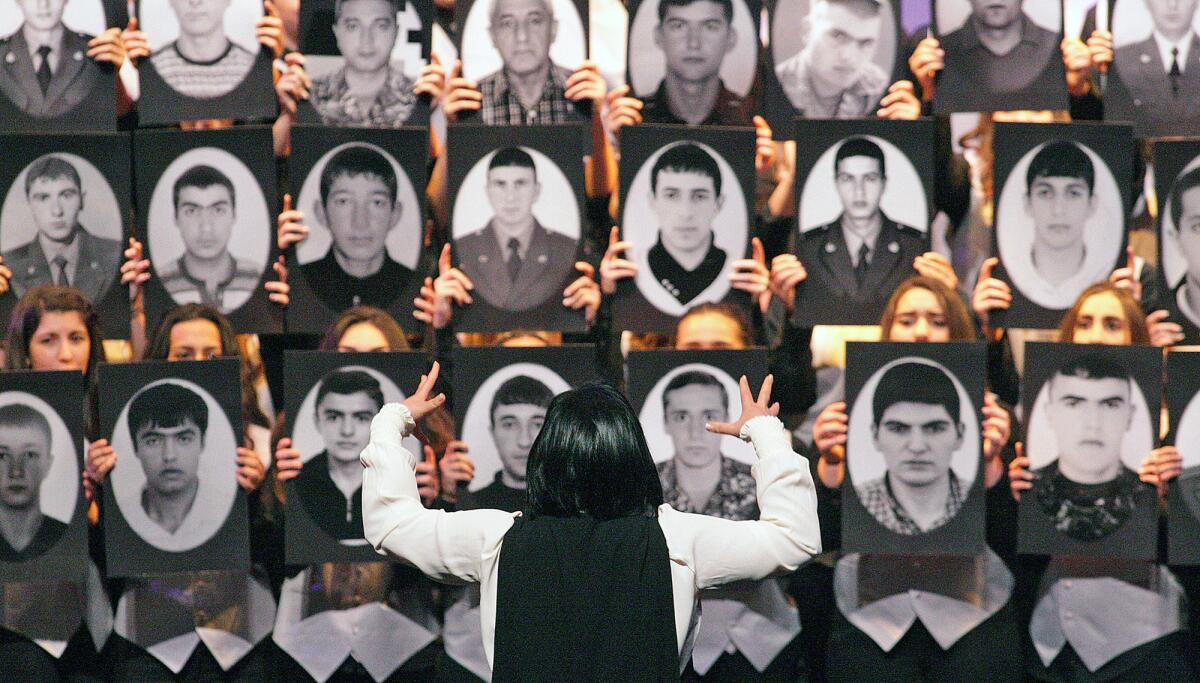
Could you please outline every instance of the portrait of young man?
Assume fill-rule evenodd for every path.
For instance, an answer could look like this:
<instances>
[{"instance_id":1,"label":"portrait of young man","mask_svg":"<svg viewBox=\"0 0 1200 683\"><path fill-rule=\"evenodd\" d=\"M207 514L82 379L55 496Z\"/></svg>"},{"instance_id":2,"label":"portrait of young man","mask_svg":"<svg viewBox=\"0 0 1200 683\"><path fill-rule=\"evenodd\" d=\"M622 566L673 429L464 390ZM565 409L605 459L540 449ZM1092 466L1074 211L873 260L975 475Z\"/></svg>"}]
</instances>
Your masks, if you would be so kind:
<instances>
[{"instance_id":1,"label":"portrait of young man","mask_svg":"<svg viewBox=\"0 0 1200 683\"><path fill-rule=\"evenodd\" d=\"M47 419L43 414L26 405L16 403L0 406L0 561L19 562L37 557L54 545L66 529L67 525L42 513L41 506L41 486L49 471L53 461L51 428Z\"/></svg>"},{"instance_id":2,"label":"portrait of young man","mask_svg":"<svg viewBox=\"0 0 1200 683\"><path fill-rule=\"evenodd\" d=\"M502 65L500 69L478 80L478 89L482 95L481 118L488 125L585 121L591 116L590 102L575 103L566 98L566 82L573 71L552 62L549 51L557 36L558 23L550 0L492 0L489 21L488 34L501 59ZM536 121L526 121L527 116L536 116Z\"/></svg>"},{"instance_id":3,"label":"portrait of young man","mask_svg":"<svg viewBox=\"0 0 1200 683\"><path fill-rule=\"evenodd\" d=\"M729 395L725 387L715 375L701 370L683 371L668 382L662 393L664 427L673 445L673 456L657 465L664 491L664 501L677 510L714 516L732 520L755 519L758 515L756 489L749 465L723 455L721 451L721 436L707 431L705 424L725 421L730 413Z\"/></svg>"},{"instance_id":4,"label":"portrait of young man","mask_svg":"<svg viewBox=\"0 0 1200 683\"><path fill-rule=\"evenodd\" d=\"M149 60L155 71L171 88L188 97L202 99L216 98L230 93L243 81L259 56L228 40L224 26L224 17L231 4L231 0L169 0L169 4L177 20L179 32L176 40L154 51Z\"/></svg>"},{"instance_id":5,"label":"portrait of young man","mask_svg":"<svg viewBox=\"0 0 1200 683\"><path fill-rule=\"evenodd\" d=\"M725 59L734 49L739 39L753 41L755 36L739 37L733 25L733 0L659 0L657 7L658 21L653 34L654 43L662 52L665 68L663 79L653 94L645 98L641 112L644 122L651 123L724 125L753 126L754 102L729 90L721 77L720 70Z\"/></svg>"},{"instance_id":6,"label":"portrait of young man","mask_svg":"<svg viewBox=\"0 0 1200 683\"><path fill-rule=\"evenodd\" d=\"M362 504L362 469L359 456L369 440L371 421L385 403L380 382L364 370L346 369L332 371L321 380L315 399L315 423L325 448L305 463L296 481L296 492L309 516L331 537L340 541L361 541L363 537Z\"/></svg>"},{"instance_id":7,"label":"portrait of young man","mask_svg":"<svg viewBox=\"0 0 1200 683\"><path fill-rule=\"evenodd\" d=\"M894 365L882 374L871 399L872 414L871 433L873 446L883 456L886 472L882 478L855 484L856 493L864 508L883 526L894 533L909 536L925 533L942 527L957 515L970 491L972 482L960 480L951 468L954 455L963 445L965 428L958 391L952 379L942 370L926 363L908 362Z\"/></svg>"},{"instance_id":8,"label":"portrait of young man","mask_svg":"<svg viewBox=\"0 0 1200 683\"><path fill-rule=\"evenodd\" d=\"M1114 78L1109 79L1109 91L1104 94L1106 119L1131 120L1137 123L1139 134L1148 136L1194 134L1200 131L1200 41L1193 27L1200 0L1143 0L1152 25L1152 34L1143 40L1115 47L1113 58ZM1114 33L1119 39L1121 26L1114 26Z\"/></svg>"},{"instance_id":9,"label":"portrait of young man","mask_svg":"<svg viewBox=\"0 0 1200 683\"><path fill-rule=\"evenodd\" d=\"M176 383L162 383L147 388L134 397L128 408L128 427L136 458L144 473L146 482L140 494L140 505L149 519L171 535L179 530L191 513L196 502L199 483L198 472L205 445L209 414L205 400L195 392Z\"/></svg>"},{"instance_id":10,"label":"portrait of young man","mask_svg":"<svg viewBox=\"0 0 1200 683\"><path fill-rule=\"evenodd\" d=\"M1173 184L1169 198L1169 210L1173 225L1164 237L1168 244L1173 242L1186 267L1183 276L1171 291L1169 305L1173 314L1178 313L1193 327L1200 328L1200 168L1194 168L1179 176Z\"/></svg>"},{"instance_id":11,"label":"portrait of young man","mask_svg":"<svg viewBox=\"0 0 1200 683\"><path fill-rule=\"evenodd\" d=\"M1073 539L1088 542L1101 540L1120 529L1135 511L1140 484L1137 473L1125 466L1121 458L1123 440L1134 419L1133 393L1135 385L1128 371L1112 361L1095 355L1084 355L1065 364L1047 381L1045 409L1058 445L1058 454L1053 462L1034 471L1033 497L1039 510L1052 519L1055 530Z\"/></svg>"},{"instance_id":12,"label":"portrait of young man","mask_svg":"<svg viewBox=\"0 0 1200 683\"><path fill-rule=\"evenodd\" d=\"M23 113L36 118L48 118L68 114L90 100L102 80L99 63L88 55L91 36L74 31L64 25L62 19L68 0L14 0L23 20L16 32L0 39L0 92Z\"/></svg>"},{"instance_id":13,"label":"portrait of young man","mask_svg":"<svg viewBox=\"0 0 1200 683\"><path fill-rule=\"evenodd\" d=\"M659 156L651 170L650 183L650 204L658 223L658 239L648 253L648 262L654 281L684 306L688 306L722 274L728 257L725 251L716 246L713 223L724 203L721 172L717 162L707 151L695 144L685 143L670 147Z\"/></svg>"},{"instance_id":14,"label":"portrait of young man","mask_svg":"<svg viewBox=\"0 0 1200 683\"><path fill-rule=\"evenodd\" d=\"M797 256L808 272L807 280L800 286L806 297L818 297L872 309L881 309L900 282L913 273L913 262L925 249L925 235L915 228L895 221L882 211L881 202L887 190L887 166L883 150L876 142L864 137L851 137L841 142L834 156L834 185L842 210L838 218L827 224L801 233L797 246Z\"/></svg>"},{"instance_id":15,"label":"portrait of young man","mask_svg":"<svg viewBox=\"0 0 1200 683\"><path fill-rule=\"evenodd\" d=\"M1064 69L1060 51L1061 32L1048 30L1035 23L1024 10L1025 0L960 0L970 4L970 14L962 26L940 37L940 46L945 52L945 67L937 85L935 104L939 111L983 111L1023 109L1064 109L1068 103ZM1040 0L1029 0L1030 5Z\"/></svg>"},{"instance_id":16,"label":"portrait of young man","mask_svg":"<svg viewBox=\"0 0 1200 683\"><path fill-rule=\"evenodd\" d=\"M310 101L325 125L349 125L379 127L397 127L408 121L417 103L417 95L413 90L415 82L403 73L400 63L393 63L391 56L400 32L396 14L403 11L400 0L335 0L333 32L344 65L331 73L313 78Z\"/></svg>"},{"instance_id":17,"label":"portrait of young man","mask_svg":"<svg viewBox=\"0 0 1200 683\"><path fill-rule=\"evenodd\" d=\"M891 78L873 59L880 37L883 21L881 0L813 0L806 19L807 37L802 50L775 66L776 76L789 101L804 117L813 119L856 118L873 115Z\"/></svg>"},{"instance_id":18,"label":"portrait of young man","mask_svg":"<svg viewBox=\"0 0 1200 683\"><path fill-rule=\"evenodd\" d=\"M12 270L11 286L18 297L32 287L51 284L79 289L93 302L99 302L111 288L122 260L122 247L119 241L96 236L80 223L87 196L78 171L71 162L61 156L45 155L32 162L25 171L24 192L37 232L33 240L3 252L4 263Z\"/></svg>"},{"instance_id":19,"label":"portrait of young man","mask_svg":"<svg viewBox=\"0 0 1200 683\"><path fill-rule=\"evenodd\" d=\"M387 237L400 221L404 208L398 197L398 179L391 161L376 149L363 145L351 145L343 148L332 156L322 169L319 186L320 194L310 214L330 231L332 242L324 257L300 266L302 274L319 299L331 310L340 311L359 305L370 305L386 309L395 303L412 276L412 270L391 258L386 247ZM353 3L377 0L349 0Z\"/></svg>"},{"instance_id":20,"label":"portrait of young man","mask_svg":"<svg viewBox=\"0 0 1200 683\"><path fill-rule=\"evenodd\" d=\"M534 159L522 148L510 147L498 150L490 159L486 174L485 193L493 214L491 219L479 229L456 239L454 246L461 269L475 285L475 291L488 305L507 311L525 311L535 309L561 294L567 279L574 268L577 244L576 240L543 227L531 211L542 194Z\"/></svg>"},{"instance_id":21,"label":"portrait of young man","mask_svg":"<svg viewBox=\"0 0 1200 683\"><path fill-rule=\"evenodd\" d=\"M179 176L172 188L174 221L184 247L184 254L177 259L155 266L161 284L176 303L200 303L212 306L227 314L248 300L257 287L263 268L250 261L239 258L229 252L229 241L237 222L237 193L232 182L225 173L209 165L196 165Z\"/></svg>"},{"instance_id":22,"label":"portrait of young man","mask_svg":"<svg viewBox=\"0 0 1200 683\"><path fill-rule=\"evenodd\" d=\"M526 476L529 452L542 427L549 404L554 395L553 391L540 380L524 375L515 375L501 384L492 397L489 409L489 430L499 456L501 467L492 483L469 494L467 507L510 510L524 509L527 487Z\"/></svg>"}]
</instances>

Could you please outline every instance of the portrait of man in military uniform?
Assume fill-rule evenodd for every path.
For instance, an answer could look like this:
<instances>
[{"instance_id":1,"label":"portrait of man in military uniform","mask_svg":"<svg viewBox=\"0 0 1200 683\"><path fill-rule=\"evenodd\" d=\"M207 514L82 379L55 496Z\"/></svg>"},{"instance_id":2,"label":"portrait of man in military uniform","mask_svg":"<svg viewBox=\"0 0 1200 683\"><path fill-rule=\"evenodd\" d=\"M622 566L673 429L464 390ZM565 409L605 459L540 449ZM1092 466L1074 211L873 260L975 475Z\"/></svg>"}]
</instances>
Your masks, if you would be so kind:
<instances>
[{"instance_id":1,"label":"portrait of man in military uniform","mask_svg":"<svg viewBox=\"0 0 1200 683\"><path fill-rule=\"evenodd\" d=\"M1142 0L1152 27L1152 33L1143 39L1125 43L1121 40L1122 30L1128 23L1114 21L1112 26L1115 44L1113 67L1104 96L1106 119L1135 122L1138 135L1151 136L1200 134L1200 38L1193 29L1200 0Z\"/></svg>"}]
</instances>

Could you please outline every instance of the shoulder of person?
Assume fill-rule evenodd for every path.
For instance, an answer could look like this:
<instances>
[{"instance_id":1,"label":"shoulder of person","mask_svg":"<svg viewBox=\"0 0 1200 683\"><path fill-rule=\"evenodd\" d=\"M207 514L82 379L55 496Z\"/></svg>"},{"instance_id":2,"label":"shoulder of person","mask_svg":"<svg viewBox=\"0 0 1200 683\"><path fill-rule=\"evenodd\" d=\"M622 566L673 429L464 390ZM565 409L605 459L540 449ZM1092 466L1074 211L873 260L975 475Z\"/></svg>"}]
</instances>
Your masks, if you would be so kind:
<instances>
[{"instance_id":1,"label":"shoulder of person","mask_svg":"<svg viewBox=\"0 0 1200 683\"><path fill-rule=\"evenodd\" d=\"M241 278L250 277L256 280L263 270L256 263L250 260L234 257L235 265L235 278Z\"/></svg>"},{"instance_id":2,"label":"shoulder of person","mask_svg":"<svg viewBox=\"0 0 1200 683\"><path fill-rule=\"evenodd\" d=\"M813 248L824 242L831 232L837 225L836 221L812 228L801 232L799 236L798 245Z\"/></svg>"},{"instance_id":3,"label":"shoulder of person","mask_svg":"<svg viewBox=\"0 0 1200 683\"><path fill-rule=\"evenodd\" d=\"M565 234L544 228L547 240L553 248L573 249L578 240Z\"/></svg>"},{"instance_id":4,"label":"shoulder of person","mask_svg":"<svg viewBox=\"0 0 1200 683\"><path fill-rule=\"evenodd\" d=\"M912 226L898 222L893 222L896 234L899 239L919 242L923 244L926 239L926 234Z\"/></svg>"}]
</instances>

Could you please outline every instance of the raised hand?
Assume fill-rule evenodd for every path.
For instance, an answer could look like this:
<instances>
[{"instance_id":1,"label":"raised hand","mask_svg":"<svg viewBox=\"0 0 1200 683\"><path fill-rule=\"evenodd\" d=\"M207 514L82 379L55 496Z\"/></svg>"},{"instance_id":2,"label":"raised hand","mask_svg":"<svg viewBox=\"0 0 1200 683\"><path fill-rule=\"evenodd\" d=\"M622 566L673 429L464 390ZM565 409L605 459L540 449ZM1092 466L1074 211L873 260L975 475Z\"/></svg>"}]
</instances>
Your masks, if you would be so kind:
<instances>
[{"instance_id":1,"label":"raised hand","mask_svg":"<svg viewBox=\"0 0 1200 683\"><path fill-rule=\"evenodd\" d=\"M1182 455L1174 445L1167 445L1153 450L1138 469L1139 478L1142 482L1156 486L1161 494L1165 494L1169 481L1179 475L1182 471Z\"/></svg>"},{"instance_id":2,"label":"raised hand","mask_svg":"<svg viewBox=\"0 0 1200 683\"><path fill-rule=\"evenodd\" d=\"M286 307L290 304L290 286L287 281L288 277L288 269L286 265L286 256L280 255L276 261L271 265L276 275L276 280L269 281L264 284L264 289L268 291L268 299L279 306Z\"/></svg>"},{"instance_id":3,"label":"raised hand","mask_svg":"<svg viewBox=\"0 0 1200 683\"><path fill-rule=\"evenodd\" d=\"M636 125L642 123L643 119L641 112L645 104L640 100L629 95L632 88L628 85L622 85L609 92L606 97L607 107L606 123L608 130L615 136L621 128L628 125Z\"/></svg>"},{"instance_id":4,"label":"raised hand","mask_svg":"<svg viewBox=\"0 0 1200 683\"><path fill-rule=\"evenodd\" d=\"M739 419L734 423L712 422L706 424L706 428L709 432L737 437L741 437L741 430L745 423L756 417L765 416L777 416L780 408L778 403L770 404L773 375L767 375L763 382L757 399L752 395L747 378L743 375L739 381L742 413Z\"/></svg>"},{"instance_id":5,"label":"raised hand","mask_svg":"<svg viewBox=\"0 0 1200 683\"><path fill-rule=\"evenodd\" d=\"M258 42L270 50L273 58L277 59L281 57L284 51L284 33L283 22L278 10L272 0L265 0L264 5L265 14L256 20L255 27L255 32Z\"/></svg>"},{"instance_id":6,"label":"raised hand","mask_svg":"<svg viewBox=\"0 0 1200 683\"><path fill-rule=\"evenodd\" d=\"M110 471L114 468L116 461L116 452L106 439L98 439L89 443L85 468L86 474L96 486L102 484Z\"/></svg>"},{"instance_id":7,"label":"raised hand","mask_svg":"<svg viewBox=\"0 0 1200 683\"><path fill-rule=\"evenodd\" d=\"M959 280L949 260L942 254L934 251L930 251L917 256L914 262L914 268L920 275L938 280L952 290L958 288Z\"/></svg>"},{"instance_id":8,"label":"raised hand","mask_svg":"<svg viewBox=\"0 0 1200 683\"><path fill-rule=\"evenodd\" d=\"M876 113L876 117L892 120L915 120L921 116L922 108L921 103L916 95L914 84L906 79L894 83L889 87L886 95L882 98L879 108Z\"/></svg>"},{"instance_id":9,"label":"raised hand","mask_svg":"<svg viewBox=\"0 0 1200 683\"><path fill-rule=\"evenodd\" d=\"M436 53L433 53L429 64L423 66L419 77L414 85L413 90L417 95L426 94L430 96L431 105L435 106L439 103L446 90L447 80L447 73Z\"/></svg>"},{"instance_id":10,"label":"raised hand","mask_svg":"<svg viewBox=\"0 0 1200 683\"><path fill-rule=\"evenodd\" d=\"M461 485L465 486L473 480L475 466L468 453L468 446L465 442L458 440L452 440L447 445L443 456L439 463L442 497L451 501L457 500L458 488Z\"/></svg>"},{"instance_id":11,"label":"raised hand","mask_svg":"<svg viewBox=\"0 0 1200 683\"><path fill-rule=\"evenodd\" d=\"M770 302L770 271L766 264L765 249L759 237L754 237L751 242L752 250L752 257L747 259L739 259L734 261L732 270L729 275L731 287L749 293L754 301L759 305L760 311L765 313Z\"/></svg>"},{"instance_id":12,"label":"raised hand","mask_svg":"<svg viewBox=\"0 0 1200 683\"><path fill-rule=\"evenodd\" d=\"M124 252L125 261L120 269L121 278L120 283L129 287L129 301L139 301L143 294L143 286L150 278L150 261L143 258L144 248L142 243L135 238L130 237L128 248Z\"/></svg>"},{"instance_id":13,"label":"raised hand","mask_svg":"<svg viewBox=\"0 0 1200 683\"><path fill-rule=\"evenodd\" d=\"M291 52L284 56L283 61L286 67L281 73L275 85L276 94L282 111L290 116L296 113L299 102L309 99L312 86L312 81L305 68L306 60L303 54L296 52Z\"/></svg>"},{"instance_id":14,"label":"raised hand","mask_svg":"<svg viewBox=\"0 0 1200 683\"><path fill-rule=\"evenodd\" d=\"M8 292L11 286L12 270L7 266L3 264L3 258L0 256L0 295Z\"/></svg>"},{"instance_id":15,"label":"raised hand","mask_svg":"<svg viewBox=\"0 0 1200 683\"><path fill-rule=\"evenodd\" d=\"M479 111L482 106L482 95L475 81L461 77L462 65L461 60L457 60L451 68L448 85L449 91L443 103L444 112L450 121L457 121L460 112Z\"/></svg>"},{"instance_id":16,"label":"raised hand","mask_svg":"<svg viewBox=\"0 0 1200 683\"><path fill-rule=\"evenodd\" d=\"M928 37L920 42L909 59L909 66L912 73L916 76L926 101L932 100L937 74L945 68L945 53L936 38Z\"/></svg>"},{"instance_id":17,"label":"raised hand","mask_svg":"<svg viewBox=\"0 0 1200 683\"><path fill-rule=\"evenodd\" d=\"M291 194L285 194L283 198L283 209L277 218L277 244L279 249L283 250L306 239L310 231L304 224L304 213L293 208L293 200Z\"/></svg>"},{"instance_id":18,"label":"raised hand","mask_svg":"<svg viewBox=\"0 0 1200 683\"><path fill-rule=\"evenodd\" d=\"M571 101L580 101L589 100L601 106L604 102L607 91L607 87L597 65L589 60L585 60L568 78L565 83L564 97Z\"/></svg>"},{"instance_id":19,"label":"raised hand","mask_svg":"<svg viewBox=\"0 0 1200 683\"><path fill-rule=\"evenodd\" d=\"M1136 258L1133 246L1126 246L1126 261L1124 266L1115 270L1110 274L1109 282L1119 288L1127 290L1134 298L1140 302L1142 294L1142 285L1137 277Z\"/></svg>"},{"instance_id":20,"label":"raised hand","mask_svg":"<svg viewBox=\"0 0 1200 683\"><path fill-rule=\"evenodd\" d=\"M260 458L252 448L246 447L239 447L236 452L237 472L236 476L239 486L248 493L252 492L257 489L265 477L265 468Z\"/></svg>"},{"instance_id":21,"label":"raised hand","mask_svg":"<svg viewBox=\"0 0 1200 683\"><path fill-rule=\"evenodd\" d=\"M1020 501L1022 492L1032 489L1034 476L1030 470L1030 461L1024 454L1024 445L1019 441L1016 445L1016 452L1017 456L1009 465L1008 471L1010 483L1010 490L1015 500Z\"/></svg>"},{"instance_id":22,"label":"raised hand","mask_svg":"<svg viewBox=\"0 0 1200 683\"><path fill-rule=\"evenodd\" d=\"M276 469L276 479L280 482L285 482L296 478L300 473L302 466L300 450L293 447L293 440L289 437L284 437L277 442L274 458L274 465Z\"/></svg>"},{"instance_id":23,"label":"raised hand","mask_svg":"<svg viewBox=\"0 0 1200 683\"><path fill-rule=\"evenodd\" d=\"M1174 346L1183 341L1185 337L1182 326L1177 323L1168 320L1170 313L1166 310L1157 310L1147 315L1146 322L1151 344L1160 348L1166 348Z\"/></svg>"},{"instance_id":24,"label":"raised hand","mask_svg":"<svg viewBox=\"0 0 1200 683\"><path fill-rule=\"evenodd\" d=\"M137 18L130 18L126 28L121 34L121 38L125 49L125 54L126 58L133 60L141 59L150 56L150 50L147 33L139 29Z\"/></svg>"},{"instance_id":25,"label":"raised hand","mask_svg":"<svg viewBox=\"0 0 1200 683\"><path fill-rule=\"evenodd\" d=\"M1008 284L997 278L993 277L993 271L999 263L999 258L991 257L983 262L979 276L972 298L972 308L983 324L985 329L988 329L988 320L989 312L993 310L1005 310L1010 307L1012 299L1012 293Z\"/></svg>"},{"instance_id":26,"label":"raised hand","mask_svg":"<svg viewBox=\"0 0 1200 683\"><path fill-rule=\"evenodd\" d=\"M423 445L424 459L415 465L415 478L419 495L424 505L428 507L436 500L439 491L438 472L435 453L429 445Z\"/></svg>"},{"instance_id":27,"label":"raised hand","mask_svg":"<svg viewBox=\"0 0 1200 683\"><path fill-rule=\"evenodd\" d=\"M757 172L761 172L770 167L774 160L776 153L775 143L773 139L773 132L765 118L756 114L753 119L756 135L756 143L755 166Z\"/></svg>"},{"instance_id":28,"label":"raised hand","mask_svg":"<svg viewBox=\"0 0 1200 683\"><path fill-rule=\"evenodd\" d=\"M575 264L576 269L583 274L570 284L563 292L563 306L572 310L585 309L585 320L590 323L594 320L600 305L601 297L600 287L594 279L595 269L591 264L584 261L580 261Z\"/></svg>"},{"instance_id":29,"label":"raised hand","mask_svg":"<svg viewBox=\"0 0 1200 683\"><path fill-rule=\"evenodd\" d=\"M127 56L126 47L122 37L122 29L112 27L88 41L88 47L87 56L97 62L111 64L118 69L122 66Z\"/></svg>"},{"instance_id":30,"label":"raised hand","mask_svg":"<svg viewBox=\"0 0 1200 683\"><path fill-rule=\"evenodd\" d=\"M620 241L620 231L617 226L613 226L610 231L610 237L607 249L601 261L600 272L600 285L602 293L609 295L615 293L618 280L636 277L638 270L637 264L623 257L633 247L632 242Z\"/></svg>"},{"instance_id":31,"label":"raised hand","mask_svg":"<svg viewBox=\"0 0 1200 683\"><path fill-rule=\"evenodd\" d=\"M1087 46L1092 65L1102 73L1107 71L1114 58L1114 48L1111 31L1094 30L1087 40Z\"/></svg>"},{"instance_id":32,"label":"raised hand","mask_svg":"<svg viewBox=\"0 0 1200 683\"><path fill-rule=\"evenodd\" d=\"M1093 63L1089 47L1077 37L1069 37L1063 39L1060 46L1065 70L1066 82L1068 91L1072 96L1079 97L1086 95L1090 87L1090 74Z\"/></svg>"},{"instance_id":33,"label":"raised hand","mask_svg":"<svg viewBox=\"0 0 1200 683\"><path fill-rule=\"evenodd\" d=\"M770 271L770 287L772 294L783 302L789 312L795 309L796 287L807 278L807 272L796 254L786 253L775 256L772 261Z\"/></svg>"},{"instance_id":34,"label":"raised hand","mask_svg":"<svg viewBox=\"0 0 1200 683\"><path fill-rule=\"evenodd\" d=\"M447 397L442 393L431 395L440 371L440 364L435 360L428 374L422 376L417 389L403 401L403 405L407 408L415 421L419 421L443 404Z\"/></svg>"}]
</instances>

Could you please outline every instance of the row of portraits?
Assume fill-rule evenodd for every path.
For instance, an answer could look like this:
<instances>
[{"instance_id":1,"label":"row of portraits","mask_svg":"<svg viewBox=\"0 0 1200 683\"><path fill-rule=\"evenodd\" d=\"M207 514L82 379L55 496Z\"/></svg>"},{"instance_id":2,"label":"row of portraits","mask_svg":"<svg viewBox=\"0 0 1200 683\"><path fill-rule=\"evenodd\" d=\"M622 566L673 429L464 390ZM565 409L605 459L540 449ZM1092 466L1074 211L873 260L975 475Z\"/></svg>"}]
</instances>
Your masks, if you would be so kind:
<instances>
[{"instance_id":1,"label":"row of portraits","mask_svg":"<svg viewBox=\"0 0 1200 683\"><path fill-rule=\"evenodd\" d=\"M913 344L855 342L847 348L848 438L842 549L876 553L974 554L984 546L983 456L984 347L975 343ZM110 575L120 576L245 567L249 560L246 498L237 485L235 453L242 430L237 361L226 359L210 362L159 362L101 366L100 424L119 456L105 492L105 544ZM1020 504L1019 547L1021 552L1153 559L1156 553L1157 497L1155 487L1139 482L1137 470L1156 442L1163 359L1151 348L1037 343L1028 348L1022 410L1029 416L1022 435L1034 480ZM286 429L303 462L300 476L287 486L285 561L296 564L377 559L363 533L360 453L369 440L371 420L385 403L403 400L428 363L421 352L349 354L292 350L286 354ZM0 579L29 575L76 578L86 571L86 524L81 486L83 382L78 376L22 372L0 375ZM662 480L665 502L685 511L745 520L757 517L751 444L706 432L705 423L731 419L741 412L736 378L744 374L754 387L767 375L764 349L740 351L634 351L627 362L627 389ZM454 419L476 465L470 492L486 497L490 488L523 488L529 456L553 396L597 378L596 351L583 345L551 348L469 348L456 350L452 389ZM1166 394L1172 441L1181 451L1184 471L1168 488L1170 561L1200 563L1200 410L1197 353L1178 353L1169 358ZM718 467L721 481L700 500L686 473ZM427 459L428 447L412 436L404 446Z\"/></svg>"}]
</instances>

